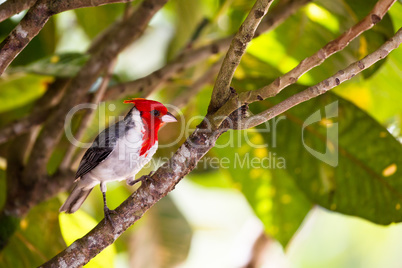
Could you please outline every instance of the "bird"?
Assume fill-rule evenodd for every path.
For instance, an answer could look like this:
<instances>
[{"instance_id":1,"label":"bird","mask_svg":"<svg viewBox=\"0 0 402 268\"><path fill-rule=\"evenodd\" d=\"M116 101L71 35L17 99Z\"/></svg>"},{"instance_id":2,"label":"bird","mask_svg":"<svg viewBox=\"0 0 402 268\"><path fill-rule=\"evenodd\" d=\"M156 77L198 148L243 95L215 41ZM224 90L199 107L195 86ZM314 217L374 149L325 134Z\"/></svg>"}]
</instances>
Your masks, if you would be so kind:
<instances>
[{"instance_id":1,"label":"bird","mask_svg":"<svg viewBox=\"0 0 402 268\"><path fill-rule=\"evenodd\" d=\"M59 211L67 213L74 213L79 209L94 187L100 184L100 188L102 193L104 206L105 221L109 220L113 225L110 214L115 212L108 208L106 200L106 183L112 181L119 181L126 180L126 183L131 186L138 182L151 177L148 175L143 176L139 179L135 180L135 176L151 159L158 147L158 130L165 123L178 121L167 109L162 103L152 100L137 98L127 100L123 103L130 104L134 104L123 119L103 130L95 139L91 146L85 153L81 160L75 176L75 183L71 193Z\"/></svg>"}]
</instances>

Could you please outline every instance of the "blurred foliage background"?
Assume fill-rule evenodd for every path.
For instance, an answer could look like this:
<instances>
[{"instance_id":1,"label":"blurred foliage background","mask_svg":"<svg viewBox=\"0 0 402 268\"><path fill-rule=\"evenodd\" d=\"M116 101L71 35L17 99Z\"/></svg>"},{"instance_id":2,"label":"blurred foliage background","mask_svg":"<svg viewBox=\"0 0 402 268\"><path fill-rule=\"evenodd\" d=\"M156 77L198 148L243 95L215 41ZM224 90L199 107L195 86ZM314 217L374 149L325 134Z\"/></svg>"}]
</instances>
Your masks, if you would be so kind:
<instances>
[{"instance_id":1,"label":"blurred foliage background","mask_svg":"<svg viewBox=\"0 0 402 268\"><path fill-rule=\"evenodd\" d=\"M399 250L402 246L401 204L402 188L402 150L400 142L402 83L402 47L360 75L322 96L289 110L285 115L288 119L278 124L276 135L277 146L254 148L245 142L246 138L256 144L271 143L273 133L262 133L260 128L241 132L233 145L214 149L205 157L227 157L234 164L236 155L262 158L274 155L286 159L286 169L259 169L243 167L215 168L203 163L180 183L173 192L163 199L115 243L92 260L86 267L401 267L402 259ZM125 13L126 4L114 4L65 12L52 17L37 37L23 50L0 80L0 127L28 114L36 100L43 95L55 77L73 77L88 58L85 52L94 38ZM305 5L276 29L253 40L236 73L233 85L237 90L252 90L267 84L292 68L367 15L377 1L371 0L317 0ZM254 1L236 0L172 0L152 20L145 34L120 55L110 83L115 84L143 77L176 57L189 46L201 45L235 33ZM93 228L104 217L100 191L96 189L78 212L71 215L59 214L58 209L68 193L63 193L31 210L26 218L20 221L17 231L0 254L0 267L32 267L40 265ZM348 47L305 75L293 86L274 99L250 106L253 112L261 111L300 90L317 83L378 48L402 25L402 4L396 3L380 23L352 42ZM301 143L301 123L318 109L336 100L339 104L339 167L333 168L325 165L308 153ZM212 55L209 59L176 75L149 97L168 104L185 93L199 76L206 72L221 55ZM205 115L213 86L206 85L181 110L184 125L195 127L201 120L187 121L194 116ZM113 111L106 109L106 119L95 118L83 138L88 143L107 125L109 116L119 116L128 109L120 100L107 102L117 106ZM107 191L109 207L115 208L134 190L120 183L110 183ZM312 124L305 135L309 146L322 150L326 144L319 138L326 135L325 124ZM6 197L4 145L0 145L0 209ZM49 172L54 172L60 163L69 143L64 139L56 149L48 166ZM178 126L168 126L160 131L160 144L168 144L181 134ZM4 39L23 17L22 13L0 23L0 38ZM181 137L180 142L158 150L156 158L169 157L186 137ZM228 132L219 139L219 145L229 142L237 132ZM138 174L147 174L154 166ZM250 266L256 258L259 264Z\"/></svg>"}]
</instances>

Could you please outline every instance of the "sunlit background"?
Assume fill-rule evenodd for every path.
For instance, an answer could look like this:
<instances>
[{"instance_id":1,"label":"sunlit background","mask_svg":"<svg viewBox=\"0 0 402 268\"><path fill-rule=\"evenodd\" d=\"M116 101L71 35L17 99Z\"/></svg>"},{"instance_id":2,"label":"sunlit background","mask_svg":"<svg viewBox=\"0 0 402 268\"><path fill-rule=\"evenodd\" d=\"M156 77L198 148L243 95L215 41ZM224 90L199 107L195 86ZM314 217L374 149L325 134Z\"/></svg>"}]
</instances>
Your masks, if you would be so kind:
<instances>
[{"instance_id":1,"label":"sunlit background","mask_svg":"<svg viewBox=\"0 0 402 268\"><path fill-rule=\"evenodd\" d=\"M381 226L357 217L343 215L320 207L307 201L311 209L303 220L304 210L293 220L285 215L287 208L306 198L276 191L272 184L262 184L259 193L278 197L256 203L249 202L247 195L248 180L272 180L272 175L263 170L245 170L212 169L198 168L177 185L175 190L162 200L112 245L90 262L86 267L253 267L396 267L402 266L402 224ZM174 0L153 18L146 33L120 55L115 70L116 78L114 82L131 80L142 77L161 67L183 49L202 18L210 19L210 25L201 33L200 44L235 32L251 4L246 1L196 1ZM268 80L290 70L303 58L310 55L355 23L370 10L374 1L360 14L346 1L343 6L335 9L330 1L320 0L304 7L278 28L253 40L236 74L236 79L240 80L252 74L263 76ZM32 263L39 264L48 259L48 248L62 249L91 230L103 218L102 197L97 187L79 211L71 215L57 213L58 208L67 196L67 192L34 208L20 224L20 229L0 256L0 265L17 264L9 267L30 267ZM401 109L402 49L398 48L373 75L367 73L367 79L359 77L333 90L339 95L351 101L389 129L394 136L399 137ZM124 6L120 4L65 12L54 16L33 44L43 56L68 52L85 52L93 38L123 13ZM47 82L54 78L48 76L15 73L12 79L0 80L0 113L29 104L43 94ZM303 85L312 85L327 77L356 58L360 58L373 50L370 41L360 38L339 55L332 57L329 62L303 76L298 82ZM193 77L202 74L209 65L204 62L172 80L149 98L168 103L193 83ZM209 84L182 111L185 121L192 116L205 114L212 88ZM135 190L121 183L109 183L107 195L110 208L115 208ZM385 20L396 29L402 26L402 4L396 3ZM279 231L296 228L302 219L301 225L284 248L275 238ZM160 131L161 144L167 143L178 134L177 127L166 127ZM84 139L89 142L109 121L100 123L96 119ZM209 155L218 157L251 148L214 149ZM8 26L22 19L23 13L0 25L2 39L8 32ZM0 204L4 203L5 176L2 171L0 182ZM156 157L169 156L179 144L160 150ZM59 163L65 148L61 146L52 159L53 163ZM128 108L115 101L119 108L109 115L118 115ZM2 93L1 87L16 88L9 94ZM272 200L280 203L279 209L272 210ZM266 156L269 152L267 147L258 153ZM0 167L5 168L5 160L0 158ZM250 136L257 140L262 138L255 133ZM20 87L27 83L31 84L31 88ZM49 51L45 44L55 46ZM257 262L257 266L250 266L252 260ZM63 240L58 236L60 227ZM379 40L374 49L384 41ZM138 175L149 173L149 169Z\"/></svg>"}]
</instances>

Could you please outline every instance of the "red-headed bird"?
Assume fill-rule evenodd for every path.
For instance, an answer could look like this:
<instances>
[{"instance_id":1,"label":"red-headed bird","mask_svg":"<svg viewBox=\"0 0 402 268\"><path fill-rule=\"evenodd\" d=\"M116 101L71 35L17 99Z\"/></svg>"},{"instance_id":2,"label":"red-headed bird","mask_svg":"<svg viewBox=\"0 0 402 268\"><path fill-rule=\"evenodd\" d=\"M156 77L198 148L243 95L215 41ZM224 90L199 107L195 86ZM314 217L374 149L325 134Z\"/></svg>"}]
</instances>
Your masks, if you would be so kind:
<instances>
[{"instance_id":1,"label":"red-headed bird","mask_svg":"<svg viewBox=\"0 0 402 268\"><path fill-rule=\"evenodd\" d=\"M103 195L105 219L110 220L109 209L106 202L106 182L126 180L128 185L133 185L140 180L135 180L135 175L149 162L156 151L158 146L158 131L163 123L172 122L177 122L177 119L170 113L164 105L157 101L142 99L125 100L124 103L134 103L133 107L127 114L124 119L109 127L102 131L95 139L91 147L87 150L82 159L78 168L75 178L75 185L70 195L60 209L60 212L73 213L78 210L89 194L94 187L99 184Z\"/></svg>"}]
</instances>

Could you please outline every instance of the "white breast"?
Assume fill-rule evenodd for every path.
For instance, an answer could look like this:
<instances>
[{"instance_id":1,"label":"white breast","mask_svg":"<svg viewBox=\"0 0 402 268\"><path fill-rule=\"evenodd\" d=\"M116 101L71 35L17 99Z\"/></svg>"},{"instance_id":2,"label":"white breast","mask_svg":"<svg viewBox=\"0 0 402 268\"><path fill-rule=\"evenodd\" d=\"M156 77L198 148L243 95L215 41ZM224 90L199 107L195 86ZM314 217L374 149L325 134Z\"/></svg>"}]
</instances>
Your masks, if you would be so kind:
<instances>
[{"instance_id":1,"label":"white breast","mask_svg":"<svg viewBox=\"0 0 402 268\"><path fill-rule=\"evenodd\" d=\"M97 167L90 171L88 175L94 179L102 182L113 181L120 181L135 176L152 158L158 147L158 142L156 141L154 145L149 149L147 153L141 156L139 155L143 140L143 135L144 131L142 122L136 122L136 126L128 131L124 137L118 139L116 146L112 153L101 163ZM141 119L138 114L138 120L142 120Z\"/></svg>"}]
</instances>

